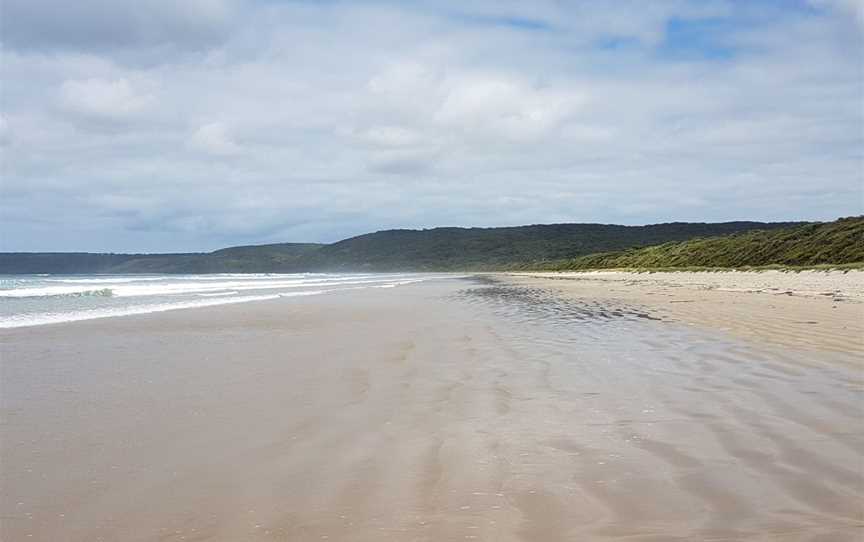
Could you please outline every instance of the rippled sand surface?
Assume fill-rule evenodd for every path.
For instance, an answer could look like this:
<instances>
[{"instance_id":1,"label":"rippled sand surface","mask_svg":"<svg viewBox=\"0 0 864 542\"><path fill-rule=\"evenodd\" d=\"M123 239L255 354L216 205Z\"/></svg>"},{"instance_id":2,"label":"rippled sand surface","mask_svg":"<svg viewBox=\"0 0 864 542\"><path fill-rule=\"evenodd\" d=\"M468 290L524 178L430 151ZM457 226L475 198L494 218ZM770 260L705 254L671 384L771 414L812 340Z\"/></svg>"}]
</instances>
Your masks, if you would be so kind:
<instances>
[{"instance_id":1,"label":"rippled sand surface","mask_svg":"<svg viewBox=\"0 0 864 542\"><path fill-rule=\"evenodd\" d=\"M667 321L724 333L762 344L775 344L795 349L831 350L846 353L857 353L859 369L864 359L864 271L835 271L786 272L777 271L679 272L617 272L613 271L509 274L496 277L505 282L554 291L557 297L600 300L641 306Z\"/></svg>"},{"instance_id":2,"label":"rippled sand surface","mask_svg":"<svg viewBox=\"0 0 864 542\"><path fill-rule=\"evenodd\" d=\"M479 280L448 280L346 295L286 300L6 331L2 333L2 540L123 540L566 541L597 540L658 541L677 540L858 541L864 533L864 426L864 379L855 353L770 347L684 326L636 303L561 297L547 288Z\"/></svg>"}]
</instances>

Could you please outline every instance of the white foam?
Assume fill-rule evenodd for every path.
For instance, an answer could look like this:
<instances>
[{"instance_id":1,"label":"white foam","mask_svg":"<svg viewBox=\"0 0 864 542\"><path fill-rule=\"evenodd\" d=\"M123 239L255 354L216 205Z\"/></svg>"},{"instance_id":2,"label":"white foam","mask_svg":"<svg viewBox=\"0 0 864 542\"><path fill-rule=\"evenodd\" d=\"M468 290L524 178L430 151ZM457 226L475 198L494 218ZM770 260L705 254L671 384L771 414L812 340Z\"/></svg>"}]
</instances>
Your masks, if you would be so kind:
<instances>
[{"instance_id":1,"label":"white foam","mask_svg":"<svg viewBox=\"0 0 864 542\"><path fill-rule=\"evenodd\" d=\"M147 314L174 310L205 307L256 301L271 300L286 297L308 296L323 294L325 290L253 296L235 297L172 303L152 304L133 306L86 310L74 312L56 313L42 313L11 316L0 320L0 328L17 328L78 321L114 317Z\"/></svg>"},{"instance_id":2,"label":"white foam","mask_svg":"<svg viewBox=\"0 0 864 542\"><path fill-rule=\"evenodd\" d=\"M137 276L55 277L58 281L34 280L32 276L14 280L14 287L0 290L0 328L11 328L171 310L288 297L370 288L390 288L428 280L436 275L394 274L250 274ZM64 303L59 303L59 298L65 298Z\"/></svg>"},{"instance_id":3,"label":"white foam","mask_svg":"<svg viewBox=\"0 0 864 542\"><path fill-rule=\"evenodd\" d=\"M122 297L133 297L211 293L226 291L268 290L305 287L318 287L325 286L387 283L399 277L387 276L373 278L369 276L348 276L346 277L318 278L294 278L287 280L264 280L260 279L228 280L201 282L187 280L170 283L152 283L138 284L119 281L98 283L103 287L97 289L87 285L77 286L53 286L0 290L0 297L13 298L27 298L96 295Z\"/></svg>"},{"instance_id":4,"label":"white foam","mask_svg":"<svg viewBox=\"0 0 864 542\"><path fill-rule=\"evenodd\" d=\"M413 283L420 282L424 281L426 279L414 279L410 280L406 280L375 286L372 287L379 288L393 288L395 287Z\"/></svg>"},{"instance_id":5,"label":"white foam","mask_svg":"<svg viewBox=\"0 0 864 542\"><path fill-rule=\"evenodd\" d=\"M55 277L44 280L48 282L54 282L67 284L114 283L150 282L157 281L216 281L239 278L247 280L285 278L321 277L327 275L320 273L273 274L259 273L221 273L219 274L167 275L149 276L145 275L135 276L102 276L82 278L75 276ZM358 277L369 275L350 275ZM331 275L335 278L339 277Z\"/></svg>"},{"instance_id":6,"label":"white foam","mask_svg":"<svg viewBox=\"0 0 864 542\"><path fill-rule=\"evenodd\" d=\"M171 277L164 276L162 277L125 277L103 278L74 278L52 279L46 279L46 282L66 284L113 284L126 283L141 282L160 281L171 280Z\"/></svg>"},{"instance_id":7,"label":"white foam","mask_svg":"<svg viewBox=\"0 0 864 542\"><path fill-rule=\"evenodd\" d=\"M15 298L44 297L69 296L78 296L97 295L108 296L113 295L113 289L108 287L101 288L64 286L51 287L29 288L20 288L16 289L0 290L0 297Z\"/></svg>"}]
</instances>

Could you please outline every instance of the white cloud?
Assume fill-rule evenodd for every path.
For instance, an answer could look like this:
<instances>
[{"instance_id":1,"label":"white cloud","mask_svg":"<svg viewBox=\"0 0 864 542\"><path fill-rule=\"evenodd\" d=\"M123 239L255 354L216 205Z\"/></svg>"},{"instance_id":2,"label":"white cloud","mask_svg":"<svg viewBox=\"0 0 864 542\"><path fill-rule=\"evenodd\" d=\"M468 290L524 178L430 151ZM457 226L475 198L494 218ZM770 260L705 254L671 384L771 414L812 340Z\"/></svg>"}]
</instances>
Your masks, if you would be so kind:
<instances>
[{"instance_id":1,"label":"white cloud","mask_svg":"<svg viewBox=\"0 0 864 542\"><path fill-rule=\"evenodd\" d=\"M63 83L60 89L60 100L63 107L72 112L99 117L121 119L142 113L155 104L156 100L153 94L137 90L129 80L122 78L113 80L98 78L90 78L81 80L68 80Z\"/></svg>"},{"instance_id":2,"label":"white cloud","mask_svg":"<svg viewBox=\"0 0 864 542\"><path fill-rule=\"evenodd\" d=\"M531 86L514 79L498 76L468 76L456 78L447 85L447 95L436 115L436 119L450 129L464 130L475 133L482 132L486 137L499 138L503 137L518 142L530 141L546 135L567 120L586 99L576 92Z\"/></svg>"},{"instance_id":3,"label":"white cloud","mask_svg":"<svg viewBox=\"0 0 864 542\"><path fill-rule=\"evenodd\" d=\"M5 116L0 115L0 145L6 145L10 143L12 139L11 128L10 130L9 124Z\"/></svg>"},{"instance_id":4,"label":"white cloud","mask_svg":"<svg viewBox=\"0 0 864 542\"><path fill-rule=\"evenodd\" d=\"M386 125L384 126L375 126L368 129L364 132L360 134L361 139L366 141L373 145L383 147L408 147L417 145L422 142L422 137L415 131L399 126Z\"/></svg>"},{"instance_id":5,"label":"white cloud","mask_svg":"<svg viewBox=\"0 0 864 542\"><path fill-rule=\"evenodd\" d=\"M193 133L189 141L190 148L209 154L220 156L230 156L239 154L242 150L240 146L232 140L227 126L219 121L202 125Z\"/></svg>"},{"instance_id":6,"label":"white cloud","mask_svg":"<svg viewBox=\"0 0 864 542\"><path fill-rule=\"evenodd\" d=\"M3 117L14 130L14 153L6 151L0 225L22 249L195 250L229 244L289 240L328 240L379 228L448 225L496 225L560 221L641 223L674 220L774 219L825 219L861 211L863 134L861 32L839 0L813 0L815 9L719 0L624 1L620 2L494 1L255 2L229 1L170 2L13 0L19 15L14 37L6 27L0 54L4 92ZM53 222L80 232L78 245L54 245Z\"/></svg>"}]
</instances>

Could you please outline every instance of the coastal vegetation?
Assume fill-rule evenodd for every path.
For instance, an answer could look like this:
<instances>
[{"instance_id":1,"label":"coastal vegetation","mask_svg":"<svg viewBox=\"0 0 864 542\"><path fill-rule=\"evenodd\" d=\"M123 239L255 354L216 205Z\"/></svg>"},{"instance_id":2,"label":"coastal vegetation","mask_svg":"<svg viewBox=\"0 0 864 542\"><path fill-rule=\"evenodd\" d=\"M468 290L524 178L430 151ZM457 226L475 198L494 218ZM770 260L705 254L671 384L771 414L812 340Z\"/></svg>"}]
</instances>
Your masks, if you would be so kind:
<instances>
[{"instance_id":1,"label":"coastal vegetation","mask_svg":"<svg viewBox=\"0 0 864 542\"><path fill-rule=\"evenodd\" d=\"M587 255L569 259L518 266L517 268L565 271L607 269L686 270L720 268L839 268L864 267L864 216L843 218L830 223L812 223L789 228L751 231L724 236L715 236L679 242L670 242L653 246Z\"/></svg>"},{"instance_id":2,"label":"coastal vegetation","mask_svg":"<svg viewBox=\"0 0 864 542\"><path fill-rule=\"evenodd\" d=\"M642 226L594 224L562 224L491 228L459 228L451 227L417 230L387 230L358 236L330 244L290 243L232 247L208 253L157 254L27 253L0 253L0 274L41 273L69 274L84 273L209 273L234 272L372 271L442 271L501 270L543 262L569 261L584 255L751 231L784 228L802 223L727 222L723 223L671 223Z\"/></svg>"},{"instance_id":3,"label":"coastal vegetation","mask_svg":"<svg viewBox=\"0 0 864 542\"><path fill-rule=\"evenodd\" d=\"M594 224L564 224L495 228L438 228L422 230L387 230L358 236L331 244L291 243L232 247L208 253L148 254L44 253L0 253L0 273L46 273L65 274L88 273L181 273L351 271L476 271L519 270L666 269L689 270L720 268L864 267L864 217L856 216L825 223L789 223L732 222L712 224L698 223L673 223L644 226L629 226Z\"/></svg>"}]
</instances>

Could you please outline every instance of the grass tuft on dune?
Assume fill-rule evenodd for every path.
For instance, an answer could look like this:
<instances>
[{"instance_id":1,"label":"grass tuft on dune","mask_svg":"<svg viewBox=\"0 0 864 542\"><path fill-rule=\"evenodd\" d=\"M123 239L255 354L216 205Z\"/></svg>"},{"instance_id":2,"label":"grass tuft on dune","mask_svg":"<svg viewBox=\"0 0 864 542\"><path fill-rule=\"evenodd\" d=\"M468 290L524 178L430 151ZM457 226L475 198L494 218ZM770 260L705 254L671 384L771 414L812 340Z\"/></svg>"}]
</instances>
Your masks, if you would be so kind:
<instances>
[{"instance_id":1,"label":"grass tuft on dune","mask_svg":"<svg viewBox=\"0 0 864 542\"><path fill-rule=\"evenodd\" d=\"M525 268L560 271L610 269L663 270L760 269L830 268L835 269L864 268L864 216L842 218L828 223L815 223L784 229L747 232L719 237L712 237L679 242L672 242L648 247L587 255L571 259L534 264Z\"/></svg>"}]
</instances>

